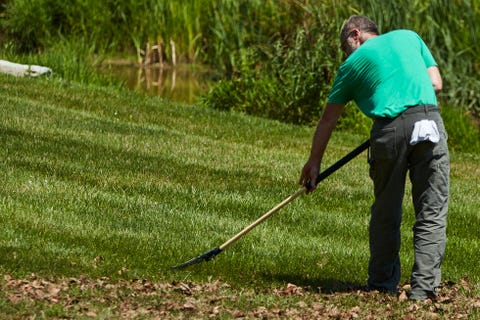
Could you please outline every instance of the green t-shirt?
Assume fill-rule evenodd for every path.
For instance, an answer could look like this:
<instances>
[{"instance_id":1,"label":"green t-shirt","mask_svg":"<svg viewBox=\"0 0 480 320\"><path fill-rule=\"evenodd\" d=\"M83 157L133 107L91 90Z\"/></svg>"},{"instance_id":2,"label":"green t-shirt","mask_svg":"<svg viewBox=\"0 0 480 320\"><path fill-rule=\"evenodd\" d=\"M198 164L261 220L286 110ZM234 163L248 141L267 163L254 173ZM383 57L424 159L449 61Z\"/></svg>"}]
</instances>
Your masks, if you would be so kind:
<instances>
[{"instance_id":1,"label":"green t-shirt","mask_svg":"<svg viewBox=\"0 0 480 320\"><path fill-rule=\"evenodd\" d=\"M370 38L349 56L340 67L327 102L338 104L345 104L353 99L364 114L372 118L385 117L392 118L397 116L411 106L422 104L437 104L436 95L426 69L437 65L431 53L419 35L412 31L406 30L396 30L376 37Z\"/></svg>"}]
</instances>

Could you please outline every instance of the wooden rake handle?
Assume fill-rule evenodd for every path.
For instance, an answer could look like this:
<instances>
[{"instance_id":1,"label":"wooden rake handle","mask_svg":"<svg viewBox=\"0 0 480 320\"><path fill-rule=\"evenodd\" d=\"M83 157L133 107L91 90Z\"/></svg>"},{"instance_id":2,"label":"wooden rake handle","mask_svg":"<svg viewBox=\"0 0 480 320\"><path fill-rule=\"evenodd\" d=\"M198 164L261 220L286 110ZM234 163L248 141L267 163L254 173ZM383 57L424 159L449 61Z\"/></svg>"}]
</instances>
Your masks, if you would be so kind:
<instances>
[{"instance_id":1,"label":"wooden rake handle","mask_svg":"<svg viewBox=\"0 0 480 320\"><path fill-rule=\"evenodd\" d=\"M224 250L233 243L235 242L247 233L252 229L261 223L275 213L288 204L311 188L308 182L307 185L303 187L270 210L233 237L218 247L220 250ZM317 184L329 176L358 155L365 150L370 146L370 142L371 141L367 140L335 163L324 171L319 174L316 180Z\"/></svg>"},{"instance_id":2,"label":"wooden rake handle","mask_svg":"<svg viewBox=\"0 0 480 320\"><path fill-rule=\"evenodd\" d=\"M251 230L275 213L295 199L307 191L307 187L302 187L302 188L284 200L269 211L260 217L236 235L221 245L219 246L220 250L224 250L233 243L235 242Z\"/></svg>"}]
</instances>

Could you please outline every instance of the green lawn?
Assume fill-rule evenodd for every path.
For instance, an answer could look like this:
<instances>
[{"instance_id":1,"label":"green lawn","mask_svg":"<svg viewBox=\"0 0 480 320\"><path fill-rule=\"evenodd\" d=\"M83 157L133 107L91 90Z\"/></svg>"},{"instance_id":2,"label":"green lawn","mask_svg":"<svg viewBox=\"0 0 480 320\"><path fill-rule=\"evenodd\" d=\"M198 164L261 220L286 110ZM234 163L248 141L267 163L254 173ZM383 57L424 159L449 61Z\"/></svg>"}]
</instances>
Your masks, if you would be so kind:
<instances>
[{"instance_id":1,"label":"green lawn","mask_svg":"<svg viewBox=\"0 0 480 320\"><path fill-rule=\"evenodd\" d=\"M362 286L366 280L368 253L367 231L372 194L365 152L321 183L315 194L300 197L231 246L214 260L179 271L170 271L170 266L181 263L223 243L298 189L297 180L309 150L313 128L289 125L239 114L225 113L110 89L76 85L56 79L22 79L0 76L0 222L0 274L21 278L34 274L42 278L83 277L94 279L108 277L114 281L131 281L137 279L160 282L192 281L205 284L216 278L246 290L284 286L288 283L329 290ZM467 275L477 293L480 279L477 267L480 260L479 199L480 163L478 155L452 152L451 193L447 250L443 269L445 281L457 283ZM331 165L367 138L336 131L327 151L324 166ZM407 188L402 236L403 282L407 282L413 258L411 230L413 215Z\"/></svg>"}]
</instances>

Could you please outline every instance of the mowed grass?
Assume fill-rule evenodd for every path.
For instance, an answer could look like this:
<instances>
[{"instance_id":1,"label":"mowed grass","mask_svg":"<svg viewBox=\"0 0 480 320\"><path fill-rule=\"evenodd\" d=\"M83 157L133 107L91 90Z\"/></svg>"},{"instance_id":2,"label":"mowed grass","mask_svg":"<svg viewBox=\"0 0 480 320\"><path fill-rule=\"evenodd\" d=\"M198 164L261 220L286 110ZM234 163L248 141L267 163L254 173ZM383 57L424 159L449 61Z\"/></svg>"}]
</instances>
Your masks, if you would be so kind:
<instances>
[{"instance_id":1,"label":"mowed grass","mask_svg":"<svg viewBox=\"0 0 480 320\"><path fill-rule=\"evenodd\" d=\"M300 197L263 223L211 261L202 263L181 271L170 270L171 266L181 263L223 243L298 189L298 175L308 155L313 128L289 125L239 114L226 113L110 89L76 85L56 79L18 79L1 75L0 99L0 273L22 278L32 273L47 277L109 277L113 279L148 279L154 281L194 281L205 282L217 279L247 287L275 286L288 283L329 289L363 285L366 280L368 257L368 224L372 193L365 152L321 183L314 194ZM477 265L480 260L479 155L454 153L452 157L452 192L448 231L449 240L443 270L445 280L457 282L466 275L476 284L479 280ZM368 138L336 131L331 141L324 162L325 166L332 164ZM414 218L407 188L402 236L403 282L407 282L413 258L411 229Z\"/></svg>"}]
</instances>

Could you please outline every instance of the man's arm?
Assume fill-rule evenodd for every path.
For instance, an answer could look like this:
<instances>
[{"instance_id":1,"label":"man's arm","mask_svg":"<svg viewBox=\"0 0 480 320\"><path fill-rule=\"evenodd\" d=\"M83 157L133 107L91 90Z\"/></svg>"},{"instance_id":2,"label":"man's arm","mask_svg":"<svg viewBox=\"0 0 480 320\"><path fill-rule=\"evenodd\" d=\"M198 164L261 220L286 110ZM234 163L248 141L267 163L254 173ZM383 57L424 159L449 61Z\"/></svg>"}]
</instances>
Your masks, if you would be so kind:
<instances>
[{"instance_id":1,"label":"man's arm","mask_svg":"<svg viewBox=\"0 0 480 320\"><path fill-rule=\"evenodd\" d=\"M433 66L426 69L432 83L434 89L437 94L441 91L443 87L443 83L441 75L438 67L437 66Z\"/></svg>"},{"instance_id":2,"label":"man's arm","mask_svg":"<svg viewBox=\"0 0 480 320\"><path fill-rule=\"evenodd\" d=\"M299 183L304 186L308 182L310 182L312 188L308 191L313 191L316 187L316 179L320 171L321 162L331 134L335 127L338 119L343 110L344 106L343 104L335 104L327 103L323 112L322 116L317 125L312 144L309 158L302 170Z\"/></svg>"}]
</instances>

